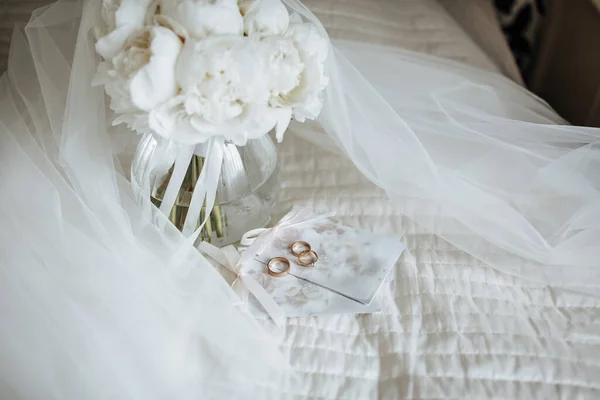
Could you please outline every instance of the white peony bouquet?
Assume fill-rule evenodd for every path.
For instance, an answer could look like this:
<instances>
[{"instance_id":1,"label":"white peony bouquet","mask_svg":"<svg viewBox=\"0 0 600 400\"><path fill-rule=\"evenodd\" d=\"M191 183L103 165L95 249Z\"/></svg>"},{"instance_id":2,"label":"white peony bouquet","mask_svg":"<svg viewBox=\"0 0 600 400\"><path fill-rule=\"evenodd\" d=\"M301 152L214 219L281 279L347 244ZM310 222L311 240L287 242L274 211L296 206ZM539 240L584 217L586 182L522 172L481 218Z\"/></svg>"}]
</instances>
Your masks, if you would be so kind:
<instances>
[{"instance_id":1,"label":"white peony bouquet","mask_svg":"<svg viewBox=\"0 0 600 400\"><path fill-rule=\"evenodd\" d=\"M115 125L125 123L132 129L142 133L151 133L184 144L198 144L219 136L238 145L245 145L248 139L257 138L276 128L276 137L280 141L291 119L301 121L317 118L323 106L322 93L329 82L323 71L329 43L312 24L303 22L299 15L289 13L285 5L279 0L103 0L96 49L103 59L98 68L96 82L103 85L111 100L110 107L116 113Z\"/></svg>"}]
</instances>

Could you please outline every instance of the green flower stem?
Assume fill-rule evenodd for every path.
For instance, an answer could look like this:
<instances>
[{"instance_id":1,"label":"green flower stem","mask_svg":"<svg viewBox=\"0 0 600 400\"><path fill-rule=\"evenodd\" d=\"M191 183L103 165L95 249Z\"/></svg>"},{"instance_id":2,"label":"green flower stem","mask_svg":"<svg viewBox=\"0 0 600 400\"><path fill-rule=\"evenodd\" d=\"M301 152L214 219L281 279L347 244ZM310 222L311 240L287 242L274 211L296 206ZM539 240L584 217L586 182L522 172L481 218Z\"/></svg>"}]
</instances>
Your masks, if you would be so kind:
<instances>
[{"instance_id":1,"label":"green flower stem","mask_svg":"<svg viewBox=\"0 0 600 400\"><path fill-rule=\"evenodd\" d=\"M189 209L189 203L197 181L204 165L204 158L194 155L187 170L180 189L177 195L175 203L169 215L169 219L180 231L183 230L184 223ZM201 237L203 241L211 242L213 237L213 231L218 239L224 237L227 224L227 216L223 211L221 206L217 204L214 207L201 232ZM168 171L166 175L157 189L155 195L151 199L153 203L159 208L173 173L174 165ZM201 210L200 216L197 224L197 228L206 216L206 206L204 205Z\"/></svg>"},{"instance_id":2,"label":"green flower stem","mask_svg":"<svg viewBox=\"0 0 600 400\"><path fill-rule=\"evenodd\" d=\"M223 220L222 215L222 211L221 207L217 205L213 209L212 213L211 214L211 220L213 221L215 228L215 232L218 238L224 237Z\"/></svg>"}]
</instances>

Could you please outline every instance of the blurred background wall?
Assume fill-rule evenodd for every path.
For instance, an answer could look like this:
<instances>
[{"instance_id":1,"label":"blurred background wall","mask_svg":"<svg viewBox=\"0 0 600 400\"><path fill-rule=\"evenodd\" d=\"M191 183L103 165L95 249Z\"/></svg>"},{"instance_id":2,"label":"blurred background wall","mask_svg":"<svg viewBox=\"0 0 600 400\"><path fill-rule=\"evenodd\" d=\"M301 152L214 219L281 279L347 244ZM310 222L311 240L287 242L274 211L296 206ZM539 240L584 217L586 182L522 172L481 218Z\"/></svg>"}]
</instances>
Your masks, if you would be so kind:
<instances>
[{"instance_id":1,"label":"blurred background wall","mask_svg":"<svg viewBox=\"0 0 600 400\"><path fill-rule=\"evenodd\" d=\"M513 53L516 62L526 82L527 82L532 70L533 65L539 49L539 45L540 28L546 15L547 6L550 0L494 0L494 5L502 28L506 39Z\"/></svg>"},{"instance_id":2,"label":"blurred background wall","mask_svg":"<svg viewBox=\"0 0 600 400\"><path fill-rule=\"evenodd\" d=\"M525 82L531 90L546 100L570 123L600 127L600 0L493 0L504 33Z\"/></svg>"}]
</instances>

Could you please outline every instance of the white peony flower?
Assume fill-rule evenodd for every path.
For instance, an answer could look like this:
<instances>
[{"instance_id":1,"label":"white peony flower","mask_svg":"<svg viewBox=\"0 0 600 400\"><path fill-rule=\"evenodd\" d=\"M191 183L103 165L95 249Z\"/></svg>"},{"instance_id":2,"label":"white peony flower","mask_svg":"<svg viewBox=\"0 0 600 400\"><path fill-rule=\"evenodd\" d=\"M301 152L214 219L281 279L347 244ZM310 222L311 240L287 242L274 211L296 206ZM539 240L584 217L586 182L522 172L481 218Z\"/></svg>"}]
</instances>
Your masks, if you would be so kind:
<instances>
[{"instance_id":1,"label":"white peony flower","mask_svg":"<svg viewBox=\"0 0 600 400\"><path fill-rule=\"evenodd\" d=\"M175 96L178 90L175 77L175 65L182 48L182 44L178 36L168 29L158 26L154 26L141 31L126 42L121 51L109 62L100 63L94 84L104 84L106 92L111 98L111 109L120 115L114 122L115 124L124 122L134 129L139 130L147 124L141 116Z\"/></svg>"},{"instance_id":2,"label":"white peony flower","mask_svg":"<svg viewBox=\"0 0 600 400\"><path fill-rule=\"evenodd\" d=\"M239 8L243 16L244 26L244 33L251 37L255 35L263 37L267 35L278 35L282 34L287 30L290 20L289 14L284 4L279 0L245 0L240 2Z\"/></svg>"},{"instance_id":3,"label":"white peony flower","mask_svg":"<svg viewBox=\"0 0 600 400\"><path fill-rule=\"evenodd\" d=\"M166 138L174 140L180 143L192 144L203 143L215 136L221 136L240 146L246 145L248 139L258 138L269 132L279 123L286 123L278 119L280 113L272 110L264 105L254 104L245 105L241 114L226 122L218 125L209 123L199 115L190 115L186 106L186 96L177 96L148 114L148 126L152 131Z\"/></svg>"},{"instance_id":4,"label":"white peony flower","mask_svg":"<svg viewBox=\"0 0 600 400\"><path fill-rule=\"evenodd\" d=\"M298 85L292 90L286 93L281 93L278 98L271 98L271 104L275 107L292 108L293 118L302 123L307 119L316 119L323 108L322 92L328 84L328 79L324 73L324 63L327 57L328 49L328 41L318 33L317 27L308 23L292 23L284 36L293 40L303 66Z\"/></svg>"},{"instance_id":5,"label":"white peony flower","mask_svg":"<svg viewBox=\"0 0 600 400\"><path fill-rule=\"evenodd\" d=\"M177 63L176 70L176 78L181 91L180 95L150 112L149 125L157 134L184 142L193 143L203 142L216 135L223 136L239 145L245 144L247 139L260 137L272 129L277 123L278 112L273 112L267 107L268 95L265 72L253 42L242 36L215 36L200 40L188 39Z\"/></svg>"},{"instance_id":6,"label":"white peony flower","mask_svg":"<svg viewBox=\"0 0 600 400\"><path fill-rule=\"evenodd\" d=\"M244 104L254 99L260 94L258 90L263 82L254 75L259 71L258 59L253 53L251 43L245 38L241 36L221 36L198 40L188 40L177 64L176 73L177 81L188 99L187 106L191 114L198 114L201 110L207 121L218 124L236 117L241 113Z\"/></svg>"},{"instance_id":7,"label":"white peony flower","mask_svg":"<svg viewBox=\"0 0 600 400\"><path fill-rule=\"evenodd\" d=\"M175 27L174 29L178 31L182 28L186 31L189 36L196 38L203 38L212 35L241 35L243 32L243 20L238 5L237 0L160 0L160 12L163 17L168 19L169 23Z\"/></svg>"},{"instance_id":8,"label":"white peony flower","mask_svg":"<svg viewBox=\"0 0 600 400\"><path fill-rule=\"evenodd\" d=\"M102 0L101 13L104 25L97 29L97 35L99 38L96 44L96 51L105 59L111 59L120 51L127 40L138 31L150 23L155 12L156 8L156 0Z\"/></svg>"},{"instance_id":9,"label":"white peony flower","mask_svg":"<svg viewBox=\"0 0 600 400\"><path fill-rule=\"evenodd\" d=\"M152 27L139 37L139 41L134 41L122 61L115 57L115 66L124 65L135 68L129 85L132 101L141 110L148 111L174 96L178 90L175 78L175 66L183 45L178 36L168 29L161 27Z\"/></svg>"},{"instance_id":10,"label":"white peony flower","mask_svg":"<svg viewBox=\"0 0 600 400\"><path fill-rule=\"evenodd\" d=\"M94 85L103 85L106 93L111 99L110 108L115 112L116 116L113 122L113 125L124 123L131 129L144 133L151 132L148 126L148 114L140 110L131 102L131 98L129 93L126 79L115 75L114 71L106 62L102 62L98 66L97 72L92 83Z\"/></svg>"},{"instance_id":11,"label":"white peony flower","mask_svg":"<svg viewBox=\"0 0 600 400\"><path fill-rule=\"evenodd\" d=\"M268 78L265 83L269 92L269 103L277 105L280 97L292 91L300 85L300 81L304 66L294 42L292 39L281 36L267 36L257 44L264 64L264 68Z\"/></svg>"},{"instance_id":12,"label":"white peony flower","mask_svg":"<svg viewBox=\"0 0 600 400\"><path fill-rule=\"evenodd\" d=\"M268 99L269 109L272 113L276 113L276 117L278 121L276 133L277 140L281 142L284 133L292 118L292 107L288 105L282 105L282 98L299 86L302 72L304 67L293 40L285 37L272 35L262 39L257 45L261 59L263 63L262 67L267 78L264 81L265 88L268 90L269 97Z\"/></svg>"},{"instance_id":13,"label":"white peony flower","mask_svg":"<svg viewBox=\"0 0 600 400\"><path fill-rule=\"evenodd\" d=\"M324 65L329 45L313 25L303 23L298 15L290 15L281 0L238 0L214 0L102 0L102 15L104 24L98 32L97 52L106 60L99 65L96 83L102 83L111 99L111 108L118 115L113 124L126 123L130 128L143 132L153 132L164 137L187 143L202 143L214 136L221 136L243 146L248 139L260 137L275 127L278 140L282 139L284 132L293 117L300 122L317 117L323 107L321 95L328 81L324 74Z\"/></svg>"}]
</instances>

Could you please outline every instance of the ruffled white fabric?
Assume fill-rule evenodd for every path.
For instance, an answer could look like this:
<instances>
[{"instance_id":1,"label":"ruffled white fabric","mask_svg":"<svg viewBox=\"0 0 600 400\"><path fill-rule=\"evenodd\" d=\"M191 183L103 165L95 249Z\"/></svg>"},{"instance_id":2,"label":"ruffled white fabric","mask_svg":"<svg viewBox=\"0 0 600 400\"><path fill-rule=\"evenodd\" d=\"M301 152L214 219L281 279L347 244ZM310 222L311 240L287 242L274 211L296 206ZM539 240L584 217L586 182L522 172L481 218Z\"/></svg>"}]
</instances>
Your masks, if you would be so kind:
<instances>
[{"instance_id":1,"label":"ruffled white fabric","mask_svg":"<svg viewBox=\"0 0 600 400\"><path fill-rule=\"evenodd\" d=\"M146 201L139 204L116 155L123 148L123 138L136 138L131 132L119 132L111 128L103 88L90 86L97 65L91 24L98 11L98 2L64 1L35 13L24 32L15 32L8 71L0 81L0 221L0 397L9 399L184 399L244 397L258 383L276 382L287 366L275 343L257 323L234 307L235 295L204 257Z\"/></svg>"},{"instance_id":2,"label":"ruffled white fabric","mask_svg":"<svg viewBox=\"0 0 600 400\"><path fill-rule=\"evenodd\" d=\"M540 282L600 296L600 189L600 129L567 125L547 104L523 88L501 76L444 60L383 47L336 41L327 60L326 71L331 82L326 91L324 110L319 118L320 127L294 124L293 129L321 146L341 148L366 177L385 190L390 198L407 216L458 247L499 270ZM316 17L297 0L286 0L286 4L315 24L323 35L325 30ZM336 146L317 132L324 130Z\"/></svg>"}]
</instances>

